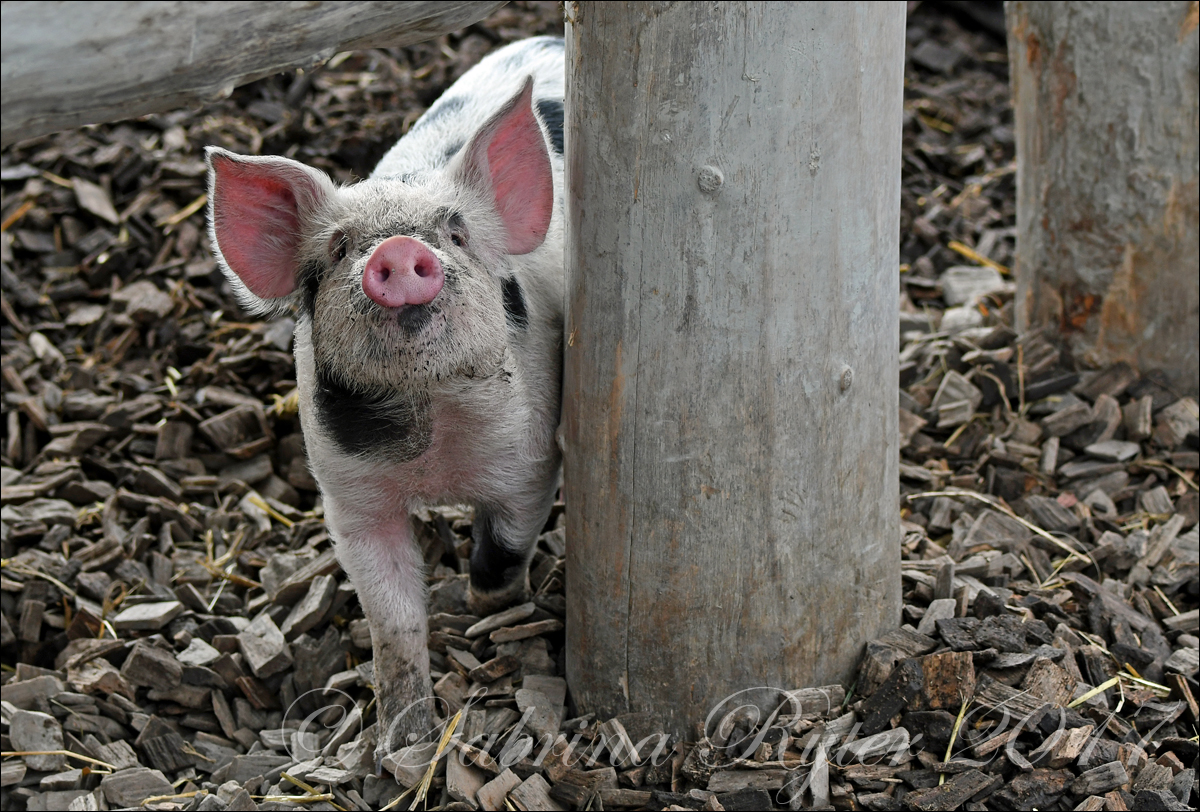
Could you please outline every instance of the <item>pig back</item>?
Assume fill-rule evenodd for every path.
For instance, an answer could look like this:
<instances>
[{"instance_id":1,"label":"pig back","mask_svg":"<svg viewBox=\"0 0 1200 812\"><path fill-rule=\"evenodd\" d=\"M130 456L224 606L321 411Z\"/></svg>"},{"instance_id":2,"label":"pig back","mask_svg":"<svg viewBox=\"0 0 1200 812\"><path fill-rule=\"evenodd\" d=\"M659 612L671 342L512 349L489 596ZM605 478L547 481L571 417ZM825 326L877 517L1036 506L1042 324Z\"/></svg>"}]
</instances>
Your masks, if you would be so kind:
<instances>
[{"instance_id":1,"label":"pig back","mask_svg":"<svg viewBox=\"0 0 1200 812\"><path fill-rule=\"evenodd\" d=\"M565 74L563 40L555 37L535 37L523 40L491 53L466 73L441 96L383 158L372 173L371 178L402 177L407 174L443 168L463 146L482 121L486 120L519 89L527 76L534 77L533 102L548 137L556 190L561 189L562 167L562 129Z\"/></svg>"}]
</instances>

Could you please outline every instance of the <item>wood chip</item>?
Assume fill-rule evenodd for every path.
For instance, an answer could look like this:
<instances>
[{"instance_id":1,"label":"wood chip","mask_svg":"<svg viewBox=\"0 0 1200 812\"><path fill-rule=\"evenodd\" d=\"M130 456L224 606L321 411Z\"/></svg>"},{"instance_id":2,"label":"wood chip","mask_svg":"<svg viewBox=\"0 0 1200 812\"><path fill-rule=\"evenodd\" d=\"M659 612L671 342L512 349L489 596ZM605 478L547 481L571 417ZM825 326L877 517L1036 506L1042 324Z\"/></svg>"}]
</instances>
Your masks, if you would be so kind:
<instances>
[{"instance_id":1,"label":"wood chip","mask_svg":"<svg viewBox=\"0 0 1200 812\"><path fill-rule=\"evenodd\" d=\"M138 604L121 611L112 621L114 627L119 631L159 630L165 626L184 611L184 605L178 601L167 601Z\"/></svg>"},{"instance_id":2,"label":"wood chip","mask_svg":"<svg viewBox=\"0 0 1200 812\"><path fill-rule=\"evenodd\" d=\"M541 775L535 773L520 784L509 791L508 796L517 808L523 810L547 810L551 812L565 812L565 808L552 799L549 794L549 787Z\"/></svg>"},{"instance_id":3,"label":"wood chip","mask_svg":"<svg viewBox=\"0 0 1200 812\"><path fill-rule=\"evenodd\" d=\"M1114 761L1091 769L1084 772L1072 783L1071 790L1074 794L1087 796L1092 795L1100 795L1129 783L1129 777L1123 764L1118 761Z\"/></svg>"},{"instance_id":4,"label":"wood chip","mask_svg":"<svg viewBox=\"0 0 1200 812\"><path fill-rule=\"evenodd\" d=\"M303 599L297 602L281 625L280 629L284 637L290 640L310 630L323 619L332 604L338 584L332 575L319 575L310 582L308 591Z\"/></svg>"},{"instance_id":5,"label":"wood chip","mask_svg":"<svg viewBox=\"0 0 1200 812\"><path fill-rule=\"evenodd\" d=\"M476 795L480 808L489 812L499 812L506 809L505 801L511 791L522 783L520 778L510 770L506 769L495 778L488 782L478 789Z\"/></svg>"},{"instance_id":6,"label":"wood chip","mask_svg":"<svg viewBox=\"0 0 1200 812\"><path fill-rule=\"evenodd\" d=\"M940 786L927 789L918 789L906 797L906 805L923 812L957 808L984 792L992 787L994 778L979 770L973 769L956 776Z\"/></svg>"},{"instance_id":7,"label":"wood chip","mask_svg":"<svg viewBox=\"0 0 1200 812\"><path fill-rule=\"evenodd\" d=\"M549 619L527 624L501 628L491 632L489 638L492 642L497 644L522 640L559 630L563 628L563 622L556 619Z\"/></svg>"},{"instance_id":8,"label":"wood chip","mask_svg":"<svg viewBox=\"0 0 1200 812\"><path fill-rule=\"evenodd\" d=\"M283 634L267 614L263 613L237 635L240 650L250 669L256 677L264 678L288 668L292 663L292 654Z\"/></svg>"},{"instance_id":9,"label":"wood chip","mask_svg":"<svg viewBox=\"0 0 1200 812\"><path fill-rule=\"evenodd\" d=\"M35 711L17 710L9 718L9 736L15 751L60 751L65 747L61 724L51 715ZM66 756L59 754L23 755L24 762L30 769L50 772L61 770L67 763Z\"/></svg>"},{"instance_id":10,"label":"wood chip","mask_svg":"<svg viewBox=\"0 0 1200 812\"><path fill-rule=\"evenodd\" d=\"M169 795L173 793L172 786L163 773L157 770L141 767L126 770L106 776L100 781L100 788L109 804L121 808L139 806L144 799L154 796Z\"/></svg>"},{"instance_id":11,"label":"wood chip","mask_svg":"<svg viewBox=\"0 0 1200 812\"><path fill-rule=\"evenodd\" d=\"M525 619L532 615L536 609L536 604L529 602L508 609L484 619L473 625L465 631L463 636L468 639L472 639Z\"/></svg>"}]
</instances>

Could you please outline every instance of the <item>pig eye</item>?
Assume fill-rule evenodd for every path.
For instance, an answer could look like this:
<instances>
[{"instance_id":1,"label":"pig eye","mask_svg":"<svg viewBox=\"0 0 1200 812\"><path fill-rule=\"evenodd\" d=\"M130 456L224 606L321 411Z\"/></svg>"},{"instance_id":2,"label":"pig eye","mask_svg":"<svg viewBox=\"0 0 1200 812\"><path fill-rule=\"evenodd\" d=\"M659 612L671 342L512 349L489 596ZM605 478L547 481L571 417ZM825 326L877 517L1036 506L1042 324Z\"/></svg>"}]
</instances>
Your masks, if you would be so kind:
<instances>
[{"instance_id":1,"label":"pig eye","mask_svg":"<svg viewBox=\"0 0 1200 812\"><path fill-rule=\"evenodd\" d=\"M449 236L450 242L457 247L464 247L468 241L467 230L466 225L461 215L455 212L448 215L445 220L444 227Z\"/></svg>"},{"instance_id":2,"label":"pig eye","mask_svg":"<svg viewBox=\"0 0 1200 812\"><path fill-rule=\"evenodd\" d=\"M341 261L345 258L347 251L347 239L345 234L341 232L336 232L330 240L330 252L333 262L337 263Z\"/></svg>"}]
</instances>

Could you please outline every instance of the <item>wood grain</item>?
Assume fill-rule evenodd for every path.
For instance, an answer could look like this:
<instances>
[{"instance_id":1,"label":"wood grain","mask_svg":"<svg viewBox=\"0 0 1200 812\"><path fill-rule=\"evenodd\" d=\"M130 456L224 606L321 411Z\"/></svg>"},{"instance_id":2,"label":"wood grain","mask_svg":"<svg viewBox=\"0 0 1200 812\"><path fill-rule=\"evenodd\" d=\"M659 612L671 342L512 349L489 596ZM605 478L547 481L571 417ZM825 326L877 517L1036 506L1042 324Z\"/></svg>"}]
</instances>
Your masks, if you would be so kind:
<instances>
[{"instance_id":1,"label":"wood grain","mask_svg":"<svg viewBox=\"0 0 1200 812\"><path fill-rule=\"evenodd\" d=\"M765 685L790 689L847 679L867 640L896 624L899 610L897 271L904 7L758 3L682 4L608 2L567 5L567 239L568 305L563 424L568 548L568 677L581 712L662 711L664 730L691 735L710 709L734 691Z\"/></svg>"},{"instance_id":2,"label":"wood grain","mask_svg":"<svg viewBox=\"0 0 1200 812\"><path fill-rule=\"evenodd\" d=\"M1143 372L1160 367L1182 394L1195 393L1200 385L1200 176L1198 170L1200 91L1197 74L1198 40L1195 2L1153 2L1126 4L1019 2L1008 5L1009 48L1017 153L1017 330L1047 326L1059 333L1077 358L1097 368L1125 360Z\"/></svg>"}]
</instances>

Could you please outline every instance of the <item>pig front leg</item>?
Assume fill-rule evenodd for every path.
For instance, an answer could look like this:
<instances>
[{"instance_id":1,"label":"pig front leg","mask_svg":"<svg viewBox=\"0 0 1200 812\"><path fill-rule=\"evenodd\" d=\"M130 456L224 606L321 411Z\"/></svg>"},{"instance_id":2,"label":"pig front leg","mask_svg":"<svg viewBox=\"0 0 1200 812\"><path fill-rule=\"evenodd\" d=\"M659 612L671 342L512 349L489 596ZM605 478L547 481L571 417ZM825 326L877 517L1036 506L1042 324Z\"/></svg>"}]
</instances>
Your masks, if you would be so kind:
<instances>
[{"instance_id":1,"label":"pig front leg","mask_svg":"<svg viewBox=\"0 0 1200 812\"><path fill-rule=\"evenodd\" d=\"M502 504L496 503L477 505L472 529L473 547L470 563L470 583L469 608L475 615L488 615L507 605L527 598L529 594L528 568L538 537L548 518L558 486L556 465L553 470L524 487L506 495Z\"/></svg>"},{"instance_id":2,"label":"pig front leg","mask_svg":"<svg viewBox=\"0 0 1200 812\"><path fill-rule=\"evenodd\" d=\"M406 516L396 521L373 527L355 527L348 533L338 533L335 519L340 513L327 503L327 520L336 543L339 561L355 588L371 631L379 729L376 762L377 768L383 757L430 734L435 725L427 643L428 633L424 564L413 538L410 519Z\"/></svg>"}]
</instances>

